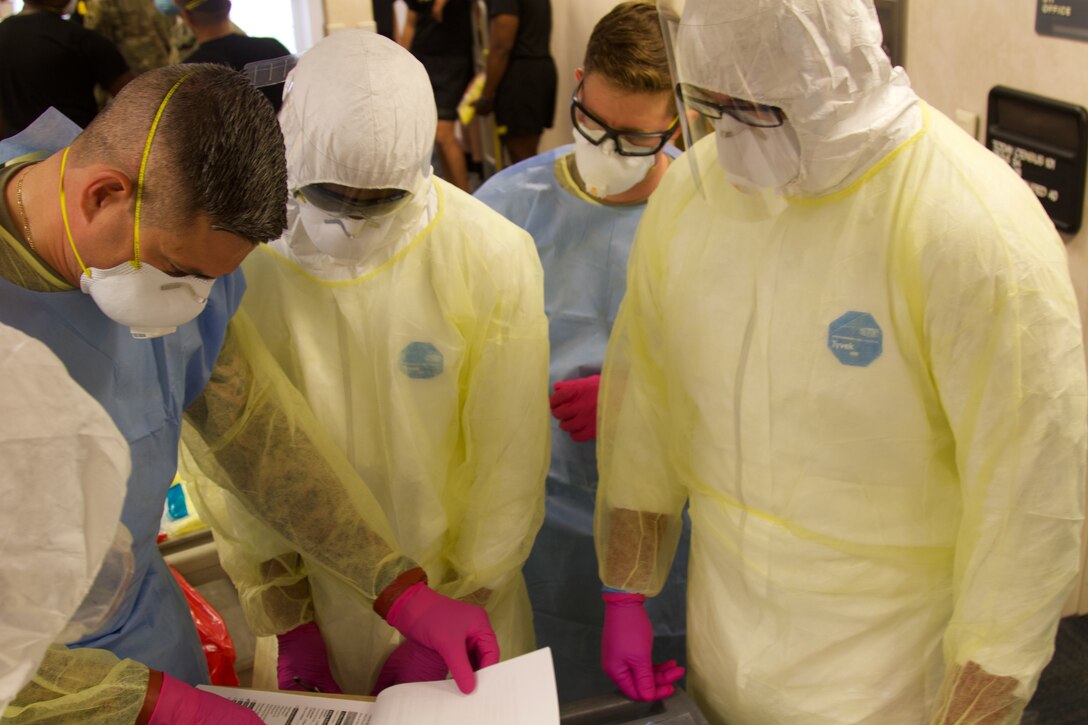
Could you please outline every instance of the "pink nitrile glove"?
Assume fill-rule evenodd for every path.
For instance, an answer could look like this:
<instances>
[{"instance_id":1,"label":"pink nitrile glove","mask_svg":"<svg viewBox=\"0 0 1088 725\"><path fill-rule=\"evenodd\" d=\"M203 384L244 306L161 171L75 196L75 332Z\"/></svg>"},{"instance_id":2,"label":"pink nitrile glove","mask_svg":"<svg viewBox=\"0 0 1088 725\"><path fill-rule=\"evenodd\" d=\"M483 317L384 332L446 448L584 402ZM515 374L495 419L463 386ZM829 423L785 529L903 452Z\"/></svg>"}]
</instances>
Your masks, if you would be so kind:
<instances>
[{"instance_id":1,"label":"pink nitrile glove","mask_svg":"<svg viewBox=\"0 0 1088 725\"><path fill-rule=\"evenodd\" d=\"M331 673L326 645L316 623L311 621L277 637L279 650L277 667L278 677L279 690L316 691L326 693L343 693Z\"/></svg>"},{"instance_id":2,"label":"pink nitrile glove","mask_svg":"<svg viewBox=\"0 0 1088 725\"><path fill-rule=\"evenodd\" d=\"M549 399L552 415L560 421L560 428L568 433L573 441L580 442L595 441L597 408L600 375L556 382L554 386L555 392Z\"/></svg>"},{"instance_id":3,"label":"pink nitrile glove","mask_svg":"<svg viewBox=\"0 0 1088 725\"><path fill-rule=\"evenodd\" d=\"M437 593L421 581L404 591L390 607L386 621L408 639L433 650L444 660L458 687L466 695L475 689L475 670L495 664L499 661L499 646L487 614L483 608L455 600Z\"/></svg>"},{"instance_id":4,"label":"pink nitrile glove","mask_svg":"<svg viewBox=\"0 0 1088 725\"><path fill-rule=\"evenodd\" d=\"M652 664L653 632L652 625L644 607L645 596L639 594L606 592L602 594L605 604L605 616L602 640L602 666L607 676L616 684L623 694L633 700L646 701L658 700L671 696L675 689L672 684L683 676L685 669L677 666L674 660L656 665Z\"/></svg>"},{"instance_id":5,"label":"pink nitrile glove","mask_svg":"<svg viewBox=\"0 0 1088 725\"><path fill-rule=\"evenodd\" d=\"M383 665L371 695L376 697L382 690L395 685L414 682L443 681L449 670L445 662L437 652L411 640L406 640L391 653Z\"/></svg>"},{"instance_id":6,"label":"pink nitrile glove","mask_svg":"<svg viewBox=\"0 0 1088 725\"><path fill-rule=\"evenodd\" d=\"M190 725L194 723L230 723L234 725L263 725L263 720L253 711L214 694L197 689L166 674L162 674L162 681L154 708L147 725Z\"/></svg>"}]
</instances>

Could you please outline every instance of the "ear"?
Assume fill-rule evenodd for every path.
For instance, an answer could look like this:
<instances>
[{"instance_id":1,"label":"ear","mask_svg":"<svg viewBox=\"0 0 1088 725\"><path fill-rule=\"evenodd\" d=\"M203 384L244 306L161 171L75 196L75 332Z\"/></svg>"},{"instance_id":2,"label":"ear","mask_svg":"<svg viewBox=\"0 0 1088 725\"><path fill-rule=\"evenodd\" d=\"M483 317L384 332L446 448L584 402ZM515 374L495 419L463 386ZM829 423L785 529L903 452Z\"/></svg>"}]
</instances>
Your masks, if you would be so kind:
<instances>
[{"instance_id":1,"label":"ear","mask_svg":"<svg viewBox=\"0 0 1088 725\"><path fill-rule=\"evenodd\" d=\"M576 84L581 83L585 75L583 68L580 67L575 69L574 75Z\"/></svg>"},{"instance_id":2,"label":"ear","mask_svg":"<svg viewBox=\"0 0 1088 725\"><path fill-rule=\"evenodd\" d=\"M122 212L127 216L134 200L136 189L134 182L126 173L114 167L102 163L83 168L78 176L80 181L78 208L87 223L91 223L103 215L114 215Z\"/></svg>"}]
</instances>

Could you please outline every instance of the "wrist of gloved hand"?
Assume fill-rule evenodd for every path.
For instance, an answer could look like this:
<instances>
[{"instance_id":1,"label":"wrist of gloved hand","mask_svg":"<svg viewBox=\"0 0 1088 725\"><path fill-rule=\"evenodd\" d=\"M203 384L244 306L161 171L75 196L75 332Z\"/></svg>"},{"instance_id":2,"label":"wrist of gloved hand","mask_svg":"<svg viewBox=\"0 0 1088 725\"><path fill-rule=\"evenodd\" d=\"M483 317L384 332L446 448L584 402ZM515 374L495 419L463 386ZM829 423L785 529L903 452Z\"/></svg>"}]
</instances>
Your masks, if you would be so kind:
<instances>
[{"instance_id":1,"label":"wrist of gloved hand","mask_svg":"<svg viewBox=\"0 0 1088 725\"><path fill-rule=\"evenodd\" d=\"M602 598L607 605L624 606L643 606L646 598L643 594L631 593L620 590L608 590L602 589Z\"/></svg>"},{"instance_id":2,"label":"wrist of gloved hand","mask_svg":"<svg viewBox=\"0 0 1088 725\"><path fill-rule=\"evenodd\" d=\"M164 673L151 671L149 678L148 693L136 725L178 725L192 723L228 722L234 725L262 725L263 721L250 709L236 704L220 696L197 689Z\"/></svg>"},{"instance_id":3,"label":"wrist of gloved hand","mask_svg":"<svg viewBox=\"0 0 1088 725\"><path fill-rule=\"evenodd\" d=\"M159 695L161 690L163 673L155 670L149 670L149 676L147 690L144 702L136 721L136 725L147 725L157 705Z\"/></svg>"},{"instance_id":4,"label":"wrist of gloved hand","mask_svg":"<svg viewBox=\"0 0 1088 725\"><path fill-rule=\"evenodd\" d=\"M467 694L475 688L474 670L499 662L499 650L497 639L486 612L483 608L455 600L435 592L422 582L418 582L405 589L388 608L385 615L386 621L408 639L433 650L441 656L461 691Z\"/></svg>"},{"instance_id":5,"label":"wrist of gloved hand","mask_svg":"<svg viewBox=\"0 0 1088 725\"><path fill-rule=\"evenodd\" d=\"M373 609L379 616L388 621L388 614L393 605L408 589L419 583L427 584L427 575L422 568L416 567L400 574L382 591L374 602Z\"/></svg>"}]
</instances>

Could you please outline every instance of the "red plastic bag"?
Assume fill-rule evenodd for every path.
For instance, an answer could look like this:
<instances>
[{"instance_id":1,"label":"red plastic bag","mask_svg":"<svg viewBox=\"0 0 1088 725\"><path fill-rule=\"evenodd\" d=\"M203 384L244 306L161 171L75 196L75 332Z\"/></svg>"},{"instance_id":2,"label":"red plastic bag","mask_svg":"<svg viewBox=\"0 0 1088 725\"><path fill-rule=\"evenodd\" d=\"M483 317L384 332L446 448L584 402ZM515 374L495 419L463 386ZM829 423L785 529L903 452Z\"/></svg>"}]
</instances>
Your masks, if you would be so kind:
<instances>
[{"instance_id":1,"label":"red plastic bag","mask_svg":"<svg viewBox=\"0 0 1088 725\"><path fill-rule=\"evenodd\" d=\"M240 683L234 668L236 656L234 646L224 621L221 616L182 576L172 565L170 569L182 590L185 596L202 644L209 668L211 684L216 685L237 687Z\"/></svg>"}]
</instances>

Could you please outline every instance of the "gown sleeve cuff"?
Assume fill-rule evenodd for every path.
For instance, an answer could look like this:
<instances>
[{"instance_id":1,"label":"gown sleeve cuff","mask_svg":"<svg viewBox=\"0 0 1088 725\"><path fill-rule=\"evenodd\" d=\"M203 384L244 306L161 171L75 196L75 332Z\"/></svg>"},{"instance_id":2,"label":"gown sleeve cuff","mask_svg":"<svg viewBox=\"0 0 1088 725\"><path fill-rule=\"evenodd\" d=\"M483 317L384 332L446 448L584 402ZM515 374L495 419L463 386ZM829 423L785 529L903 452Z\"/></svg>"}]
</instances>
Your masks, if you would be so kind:
<instances>
[{"instance_id":1,"label":"gown sleeve cuff","mask_svg":"<svg viewBox=\"0 0 1088 725\"><path fill-rule=\"evenodd\" d=\"M373 606L374 611L385 620L394 602L405 592L417 583L427 583L427 577L425 571L421 568L417 567L407 570L399 575L380 593Z\"/></svg>"}]
</instances>

